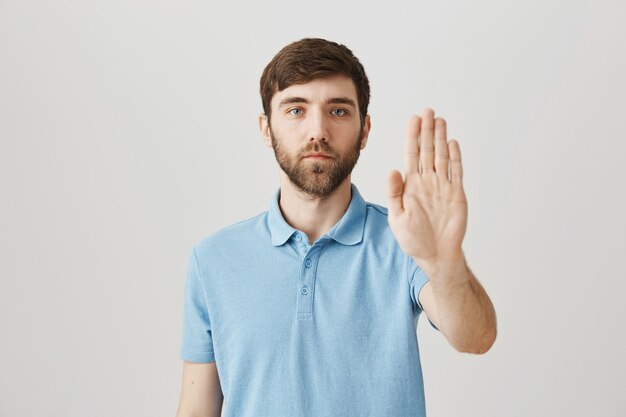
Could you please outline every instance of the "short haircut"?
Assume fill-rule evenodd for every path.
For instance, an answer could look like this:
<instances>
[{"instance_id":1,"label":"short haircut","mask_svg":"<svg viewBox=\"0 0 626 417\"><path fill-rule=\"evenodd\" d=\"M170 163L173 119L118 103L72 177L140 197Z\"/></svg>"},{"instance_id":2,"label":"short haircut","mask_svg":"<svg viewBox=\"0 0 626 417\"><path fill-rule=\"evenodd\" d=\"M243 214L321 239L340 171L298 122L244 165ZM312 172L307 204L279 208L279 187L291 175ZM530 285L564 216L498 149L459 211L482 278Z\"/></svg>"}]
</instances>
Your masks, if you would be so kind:
<instances>
[{"instance_id":1,"label":"short haircut","mask_svg":"<svg viewBox=\"0 0 626 417\"><path fill-rule=\"evenodd\" d=\"M356 89L360 116L361 126L364 125L370 98L370 91L369 82L362 64L345 45L319 38L304 38L286 46L278 52L265 68L260 80L260 91L264 113L268 118L268 123L271 117L271 99L276 93L285 89L294 84L303 84L316 79L341 74L345 75L352 79Z\"/></svg>"}]
</instances>

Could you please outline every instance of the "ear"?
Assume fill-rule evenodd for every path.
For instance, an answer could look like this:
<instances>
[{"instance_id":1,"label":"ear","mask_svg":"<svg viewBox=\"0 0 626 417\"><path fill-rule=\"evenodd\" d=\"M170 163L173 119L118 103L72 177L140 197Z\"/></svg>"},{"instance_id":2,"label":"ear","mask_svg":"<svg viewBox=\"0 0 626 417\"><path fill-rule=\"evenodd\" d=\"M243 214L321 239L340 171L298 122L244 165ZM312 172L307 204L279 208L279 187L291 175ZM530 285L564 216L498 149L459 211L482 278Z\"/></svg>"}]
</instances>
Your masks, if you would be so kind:
<instances>
[{"instance_id":1,"label":"ear","mask_svg":"<svg viewBox=\"0 0 626 417\"><path fill-rule=\"evenodd\" d=\"M362 133L361 150L365 148L369 135L371 129L371 125L370 116L368 113L365 118L365 122L363 126Z\"/></svg>"},{"instance_id":2,"label":"ear","mask_svg":"<svg viewBox=\"0 0 626 417\"><path fill-rule=\"evenodd\" d=\"M267 116L263 113L259 115L259 126L260 130L265 142L266 146L271 147L272 147L271 137L269 125Z\"/></svg>"}]
</instances>

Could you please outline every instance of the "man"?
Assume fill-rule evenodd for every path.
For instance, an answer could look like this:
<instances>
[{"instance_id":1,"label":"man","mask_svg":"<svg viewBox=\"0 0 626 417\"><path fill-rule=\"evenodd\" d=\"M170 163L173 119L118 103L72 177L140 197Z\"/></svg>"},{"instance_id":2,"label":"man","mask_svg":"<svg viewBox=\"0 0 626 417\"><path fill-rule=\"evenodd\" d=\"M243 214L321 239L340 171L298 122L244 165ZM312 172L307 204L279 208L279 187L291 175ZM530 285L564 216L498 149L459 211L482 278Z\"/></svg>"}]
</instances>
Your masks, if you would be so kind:
<instances>
[{"instance_id":1,"label":"man","mask_svg":"<svg viewBox=\"0 0 626 417\"><path fill-rule=\"evenodd\" d=\"M260 81L264 113L259 117L260 130L267 146L272 147L280 168L280 187L272 197L269 211L222 229L195 245L190 257L185 292L184 323L180 357L184 360L182 390L178 416L294 416L355 416L396 417L425 415L424 390L415 328L421 310L456 350L478 354L488 351L496 337L495 313L488 296L466 265L461 246L467 224L467 204L462 185L462 169L458 142L446 138L446 123L429 109L409 120L406 133L405 176L394 170L389 175L389 209L364 201L351 179L352 170L368 140L371 124L367 109L370 95L368 80L360 62L347 47L321 39L302 39L283 48L266 67Z\"/></svg>"}]
</instances>

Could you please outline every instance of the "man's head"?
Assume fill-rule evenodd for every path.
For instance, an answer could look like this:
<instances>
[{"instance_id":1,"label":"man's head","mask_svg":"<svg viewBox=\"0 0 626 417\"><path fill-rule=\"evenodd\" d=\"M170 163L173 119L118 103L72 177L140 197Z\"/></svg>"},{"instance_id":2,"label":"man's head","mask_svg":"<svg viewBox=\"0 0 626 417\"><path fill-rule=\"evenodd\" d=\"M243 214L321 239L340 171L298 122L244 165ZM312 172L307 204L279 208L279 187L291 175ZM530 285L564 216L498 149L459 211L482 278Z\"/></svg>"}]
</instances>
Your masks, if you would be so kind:
<instances>
[{"instance_id":1,"label":"man's head","mask_svg":"<svg viewBox=\"0 0 626 417\"><path fill-rule=\"evenodd\" d=\"M267 117L270 124L272 112L271 101L275 93L295 84L303 84L316 79L341 74L351 78L355 86L357 95L361 125L365 122L370 98L370 89L369 82L362 64L346 46L319 38L306 38L289 44L277 53L264 70L260 82L260 91L264 113Z\"/></svg>"},{"instance_id":2,"label":"man's head","mask_svg":"<svg viewBox=\"0 0 626 417\"><path fill-rule=\"evenodd\" d=\"M324 197L333 192L350 174L366 144L370 126L367 110L370 94L368 79L361 64L347 47L321 39L302 39L283 48L266 67L261 78L261 94L264 112L259 119L261 130L268 146L273 147L278 163L291 182L304 192L315 197ZM327 158L306 157L313 153L325 154Z\"/></svg>"}]
</instances>

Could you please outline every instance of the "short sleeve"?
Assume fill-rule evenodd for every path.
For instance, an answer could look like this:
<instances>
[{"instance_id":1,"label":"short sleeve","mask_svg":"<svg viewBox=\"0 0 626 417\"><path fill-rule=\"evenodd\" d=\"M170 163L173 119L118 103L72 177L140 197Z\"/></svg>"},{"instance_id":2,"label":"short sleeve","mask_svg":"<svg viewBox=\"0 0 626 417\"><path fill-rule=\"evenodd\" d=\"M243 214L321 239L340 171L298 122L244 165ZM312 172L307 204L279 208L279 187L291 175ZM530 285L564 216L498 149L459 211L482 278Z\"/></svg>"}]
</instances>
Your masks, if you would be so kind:
<instances>
[{"instance_id":1,"label":"short sleeve","mask_svg":"<svg viewBox=\"0 0 626 417\"><path fill-rule=\"evenodd\" d=\"M184 360L194 362L215 362L215 357L213 348L211 328L204 288L200 272L198 260L194 248L189 258L184 293L183 319L182 332L182 339L179 353L179 357Z\"/></svg>"},{"instance_id":2,"label":"short sleeve","mask_svg":"<svg viewBox=\"0 0 626 417\"><path fill-rule=\"evenodd\" d=\"M424 285L430 281L422 269L417 265L413 259L409 257L409 266L410 288L411 298L413 303L418 307L420 312L424 310L419 300L419 294ZM439 330L432 322L428 319L429 322L434 329Z\"/></svg>"}]
</instances>

